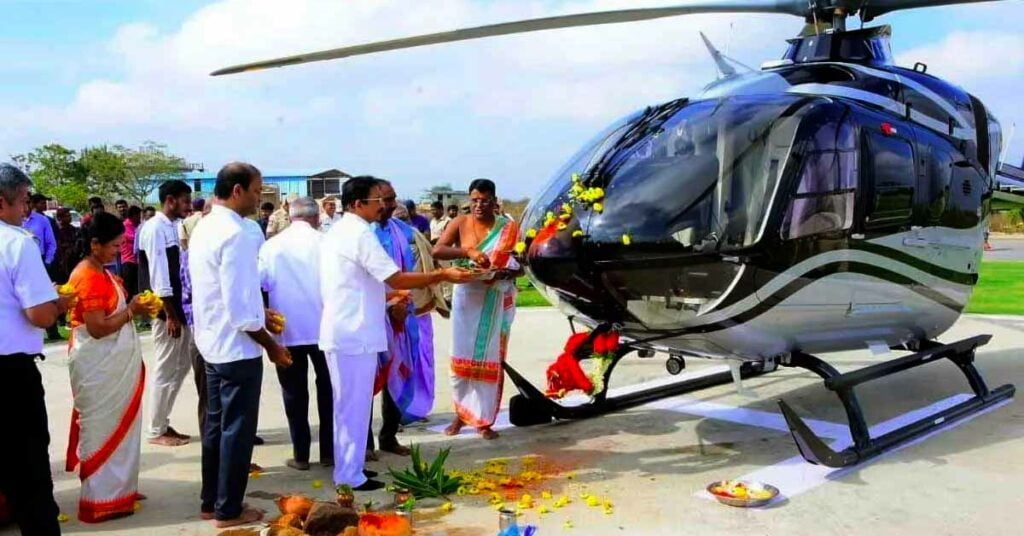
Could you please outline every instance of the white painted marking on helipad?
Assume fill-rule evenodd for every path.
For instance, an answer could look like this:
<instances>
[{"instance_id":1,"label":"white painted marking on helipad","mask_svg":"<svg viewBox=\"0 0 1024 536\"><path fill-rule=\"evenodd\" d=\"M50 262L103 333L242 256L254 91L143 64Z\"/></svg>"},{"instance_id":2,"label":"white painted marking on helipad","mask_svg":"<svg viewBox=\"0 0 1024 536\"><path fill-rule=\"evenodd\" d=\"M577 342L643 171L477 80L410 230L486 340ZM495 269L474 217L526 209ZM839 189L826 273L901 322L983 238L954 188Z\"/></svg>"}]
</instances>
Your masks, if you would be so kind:
<instances>
[{"instance_id":1,"label":"white painted marking on helipad","mask_svg":"<svg viewBox=\"0 0 1024 536\"><path fill-rule=\"evenodd\" d=\"M798 455L778 463L741 476L738 480L754 480L770 484L780 489L780 495L775 502L799 495L837 478L853 470L859 469L895 452L921 442L935 435L945 432L1010 403L1009 399L989 408L936 429L922 436L901 444L882 454L855 466L843 468L834 468L811 464ZM877 437L933 414L937 413L971 398L970 394L957 394L926 407L916 409L870 427L871 437ZM837 437L829 446L834 450L840 451L852 445L848 430L844 425L842 437ZM706 490L701 490L694 495L710 500L715 500Z\"/></svg>"}]
</instances>

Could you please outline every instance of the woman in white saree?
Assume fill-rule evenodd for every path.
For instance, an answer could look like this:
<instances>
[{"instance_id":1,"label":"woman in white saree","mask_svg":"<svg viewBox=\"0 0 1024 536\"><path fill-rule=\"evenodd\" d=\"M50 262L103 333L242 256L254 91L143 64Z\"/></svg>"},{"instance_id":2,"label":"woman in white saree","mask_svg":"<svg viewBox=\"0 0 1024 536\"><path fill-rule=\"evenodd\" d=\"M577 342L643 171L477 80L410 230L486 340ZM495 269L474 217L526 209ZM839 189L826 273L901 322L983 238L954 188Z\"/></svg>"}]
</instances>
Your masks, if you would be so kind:
<instances>
[{"instance_id":1,"label":"woman in white saree","mask_svg":"<svg viewBox=\"0 0 1024 536\"><path fill-rule=\"evenodd\" d=\"M103 268L120 254L124 225L112 214L98 213L86 230L88 253L72 272L69 282L78 298L70 313L72 333L69 343L69 367L74 403L67 457L67 471L73 471L78 465L82 484L77 517L83 522L94 523L133 514L136 500L143 498L137 491L140 449L140 423L144 373L139 340L132 320L135 315L149 313L149 306L140 303L138 296L126 304L121 280Z\"/></svg>"}]
</instances>

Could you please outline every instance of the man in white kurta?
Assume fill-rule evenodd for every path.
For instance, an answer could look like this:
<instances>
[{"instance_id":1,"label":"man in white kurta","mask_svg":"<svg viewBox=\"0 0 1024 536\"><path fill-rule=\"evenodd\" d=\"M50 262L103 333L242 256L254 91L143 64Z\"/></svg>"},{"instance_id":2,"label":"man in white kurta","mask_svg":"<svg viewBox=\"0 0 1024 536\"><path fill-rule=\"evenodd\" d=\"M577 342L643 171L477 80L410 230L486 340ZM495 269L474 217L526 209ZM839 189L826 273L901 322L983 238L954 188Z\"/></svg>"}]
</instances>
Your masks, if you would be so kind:
<instances>
[{"instance_id":1,"label":"man in white kurta","mask_svg":"<svg viewBox=\"0 0 1024 536\"><path fill-rule=\"evenodd\" d=\"M309 405L308 372L311 363L315 373L316 395L319 420L319 460L324 465L333 465L333 422L331 382L324 355L318 346L323 306L320 291L320 253L323 234L319 232L318 206L312 198L301 197L290 203L289 212L292 221L289 227L269 240L261 247L259 257L259 271L262 289L268 294L270 308L281 313L286 318L284 330L276 339L287 347L293 359L293 366L276 370L280 385L293 448L293 457L285 462L289 467L299 470L309 470L311 435L308 413Z\"/></svg>"},{"instance_id":2,"label":"man in white kurta","mask_svg":"<svg viewBox=\"0 0 1024 536\"><path fill-rule=\"evenodd\" d=\"M386 313L387 287L398 289L420 288L444 281L465 282L472 276L468 271L452 268L424 274L402 273L381 245L369 224L378 219L383 210L379 181L372 177L356 177L347 181L342 188L342 200L346 210L344 217L325 235L321 255L321 293L324 305L320 333L320 348L325 352L332 383L335 428L334 447L334 484L347 484L358 490L381 489L385 484L367 478L363 471L374 384L379 353L387 351Z\"/></svg>"}]
</instances>

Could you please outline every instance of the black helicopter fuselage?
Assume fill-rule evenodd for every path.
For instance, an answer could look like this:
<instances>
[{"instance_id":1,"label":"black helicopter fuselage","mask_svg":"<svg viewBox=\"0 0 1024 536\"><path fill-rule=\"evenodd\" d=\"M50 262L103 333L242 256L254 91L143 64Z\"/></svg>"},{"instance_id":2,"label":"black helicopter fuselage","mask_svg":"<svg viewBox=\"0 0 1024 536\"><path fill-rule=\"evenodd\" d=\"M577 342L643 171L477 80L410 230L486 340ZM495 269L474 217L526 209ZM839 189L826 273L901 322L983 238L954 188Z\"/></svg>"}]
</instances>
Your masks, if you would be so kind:
<instances>
[{"instance_id":1,"label":"black helicopter fuselage","mask_svg":"<svg viewBox=\"0 0 1024 536\"><path fill-rule=\"evenodd\" d=\"M558 305L584 323L615 325L630 337L678 354L760 360L794 351L817 352L855 349L876 343L891 346L932 339L953 324L963 310L977 278L993 176L1001 143L999 126L980 101L955 86L920 71L892 66L886 27L794 39L784 59L758 72L716 81L693 99L680 99L636 113L610 127L569 161L527 211L523 228L544 231L529 244L528 271L535 282ZM569 199L575 176L584 187L604 190L599 206ZM556 230L550 228L565 202L573 214Z\"/></svg>"}]
</instances>

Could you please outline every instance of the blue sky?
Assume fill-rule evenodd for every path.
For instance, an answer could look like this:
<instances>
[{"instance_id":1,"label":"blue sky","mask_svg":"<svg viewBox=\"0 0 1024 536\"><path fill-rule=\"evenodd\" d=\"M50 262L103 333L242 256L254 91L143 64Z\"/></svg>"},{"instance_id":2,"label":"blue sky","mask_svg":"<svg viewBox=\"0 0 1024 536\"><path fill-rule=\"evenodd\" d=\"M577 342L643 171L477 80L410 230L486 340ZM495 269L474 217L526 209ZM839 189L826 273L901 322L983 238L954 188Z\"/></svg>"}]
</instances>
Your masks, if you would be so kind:
<instances>
[{"instance_id":1,"label":"blue sky","mask_svg":"<svg viewBox=\"0 0 1024 536\"><path fill-rule=\"evenodd\" d=\"M391 177L406 197L441 181L461 185L480 175L496 179L504 196L517 197L532 195L577 147L611 120L644 105L695 92L715 74L695 32L702 30L733 56L752 66L780 55L784 39L799 31L799 19L774 16L697 16L584 30L559 31L450 45L215 79L204 76L213 68L244 61L388 38L551 14L673 3L669 1L588 0L483 2L468 0L391 1L272 0L178 0L0 1L6 27L0 38L0 110L8 126L0 134L0 160L48 141L75 147L104 143L137 144L147 139L167 143L173 151L213 169L231 159L246 159L266 170L334 168ZM927 61L931 73L950 78L984 99L1008 129L1013 121L1024 131L1024 111L1018 96L1024 84L1024 39L1018 23L1024 19L1024 1L1013 1L905 12L873 22L894 25L894 49L901 62ZM1017 133L1007 159L1019 162L1024 152L1024 133Z\"/></svg>"}]
</instances>

